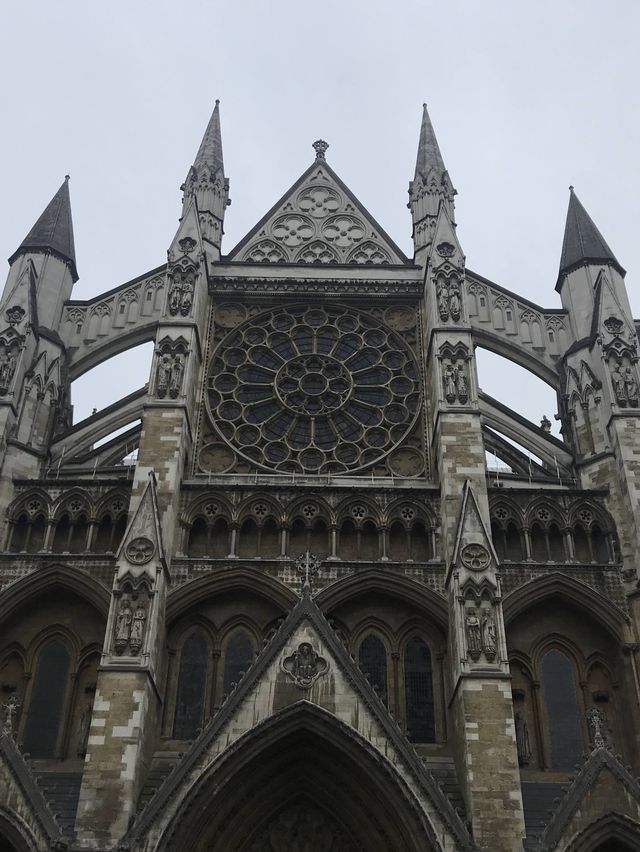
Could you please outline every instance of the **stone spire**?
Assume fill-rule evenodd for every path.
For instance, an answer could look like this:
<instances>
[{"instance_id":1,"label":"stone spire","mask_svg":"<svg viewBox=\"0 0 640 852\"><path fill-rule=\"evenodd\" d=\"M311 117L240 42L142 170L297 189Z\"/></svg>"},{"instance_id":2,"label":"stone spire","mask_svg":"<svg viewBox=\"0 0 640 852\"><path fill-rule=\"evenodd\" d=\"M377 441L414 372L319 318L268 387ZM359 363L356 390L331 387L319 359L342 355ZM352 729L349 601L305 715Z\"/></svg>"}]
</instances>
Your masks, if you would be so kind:
<instances>
[{"instance_id":1,"label":"stone spire","mask_svg":"<svg viewBox=\"0 0 640 852\"><path fill-rule=\"evenodd\" d=\"M409 187L409 208L412 214L415 253L431 243L441 201L445 204L449 218L455 225L454 197L456 193L444 163L426 105L424 103L422 122L414 178Z\"/></svg>"},{"instance_id":2,"label":"stone spire","mask_svg":"<svg viewBox=\"0 0 640 852\"><path fill-rule=\"evenodd\" d=\"M214 260L218 259L222 235L225 209L230 202L228 198L229 183L224 174L224 170L219 107L219 101L216 100L214 109L193 164L182 187L183 193L183 216L188 208L191 199L195 199L205 248Z\"/></svg>"},{"instance_id":3,"label":"stone spire","mask_svg":"<svg viewBox=\"0 0 640 852\"><path fill-rule=\"evenodd\" d=\"M559 274L560 278L579 266L589 264L609 264L613 266L624 276L625 273L612 251L576 195L573 186L571 186L569 203L566 222L561 256Z\"/></svg>"},{"instance_id":4,"label":"stone spire","mask_svg":"<svg viewBox=\"0 0 640 852\"><path fill-rule=\"evenodd\" d=\"M69 266L74 282L78 279L76 264L73 229L69 189L69 177L67 174L63 183L18 248L8 260L11 265L20 255L31 252L48 252L57 256Z\"/></svg>"}]
</instances>

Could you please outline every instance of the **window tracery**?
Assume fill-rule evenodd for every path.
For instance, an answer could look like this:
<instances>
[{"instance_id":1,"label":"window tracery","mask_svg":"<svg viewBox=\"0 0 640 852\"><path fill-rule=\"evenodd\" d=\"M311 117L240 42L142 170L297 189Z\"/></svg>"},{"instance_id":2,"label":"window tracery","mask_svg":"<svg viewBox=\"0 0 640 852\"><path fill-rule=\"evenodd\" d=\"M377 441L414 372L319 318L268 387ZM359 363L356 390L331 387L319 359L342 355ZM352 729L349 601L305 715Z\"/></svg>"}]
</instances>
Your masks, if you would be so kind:
<instances>
[{"instance_id":1,"label":"window tracery","mask_svg":"<svg viewBox=\"0 0 640 852\"><path fill-rule=\"evenodd\" d=\"M227 334L214 354L209 369L207 403L211 421L226 446L260 467L287 473L344 473L360 470L384 459L410 431L418 415L420 400L417 364L411 351L399 335L373 317L346 308L297 305L264 313ZM217 469L208 444L203 450L208 460L205 469ZM221 452L228 470L229 451Z\"/></svg>"}]
</instances>

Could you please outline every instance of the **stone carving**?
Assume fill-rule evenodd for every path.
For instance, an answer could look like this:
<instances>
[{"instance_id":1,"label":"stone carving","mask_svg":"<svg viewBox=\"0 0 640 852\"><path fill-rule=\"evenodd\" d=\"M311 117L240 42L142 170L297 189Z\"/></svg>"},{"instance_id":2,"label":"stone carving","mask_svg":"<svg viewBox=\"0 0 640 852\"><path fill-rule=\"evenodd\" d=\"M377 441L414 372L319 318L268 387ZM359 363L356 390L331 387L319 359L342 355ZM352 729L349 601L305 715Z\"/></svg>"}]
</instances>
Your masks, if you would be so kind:
<instances>
[{"instance_id":1,"label":"stone carving","mask_svg":"<svg viewBox=\"0 0 640 852\"><path fill-rule=\"evenodd\" d=\"M278 814L270 823L247 847L247 852L356 852L355 847L350 840L331 823L327 815L313 806L306 803L301 803L294 805L288 805L286 809Z\"/></svg>"},{"instance_id":2,"label":"stone carving","mask_svg":"<svg viewBox=\"0 0 640 852\"><path fill-rule=\"evenodd\" d=\"M491 662L495 659L497 648L497 637L496 626L493 611L484 609L481 620L482 648L487 659Z\"/></svg>"},{"instance_id":3,"label":"stone carving","mask_svg":"<svg viewBox=\"0 0 640 852\"><path fill-rule=\"evenodd\" d=\"M12 345L7 344L3 341L0 341L0 395L4 395L8 392L15 373L19 348L17 342Z\"/></svg>"},{"instance_id":4,"label":"stone carving","mask_svg":"<svg viewBox=\"0 0 640 852\"><path fill-rule=\"evenodd\" d=\"M305 217L295 214L289 214L279 218L273 223L272 232L273 236L276 240L289 248L298 246L311 239L315 232L315 228L312 222Z\"/></svg>"},{"instance_id":5,"label":"stone carving","mask_svg":"<svg viewBox=\"0 0 640 852\"><path fill-rule=\"evenodd\" d=\"M183 254L187 254L193 251L196 246L196 240L190 237L184 237L177 242Z\"/></svg>"},{"instance_id":6,"label":"stone carving","mask_svg":"<svg viewBox=\"0 0 640 852\"><path fill-rule=\"evenodd\" d=\"M121 655L128 649L132 656L138 656L143 645L147 616L147 611L144 600L136 595L132 601L128 596L123 596L119 603L116 615L114 629L114 646L117 653Z\"/></svg>"},{"instance_id":7,"label":"stone carving","mask_svg":"<svg viewBox=\"0 0 640 852\"><path fill-rule=\"evenodd\" d=\"M5 313L6 318L8 323L12 326L19 324L25 316L25 311L22 307L18 306L14 306L7 309Z\"/></svg>"},{"instance_id":8,"label":"stone carving","mask_svg":"<svg viewBox=\"0 0 640 852\"><path fill-rule=\"evenodd\" d=\"M441 278L438 282L437 286L438 308L438 313L442 322L446 322L450 318L455 322L459 322L461 313L460 290L460 285L454 277L448 282Z\"/></svg>"},{"instance_id":9,"label":"stone carving","mask_svg":"<svg viewBox=\"0 0 640 852\"><path fill-rule=\"evenodd\" d=\"M313 579L320 569L320 560L315 554L308 552L299 555L296 560L296 570L303 578L303 589L311 590Z\"/></svg>"},{"instance_id":10,"label":"stone carving","mask_svg":"<svg viewBox=\"0 0 640 852\"><path fill-rule=\"evenodd\" d=\"M594 749L608 747L607 719L604 711L593 706L587 713L587 719L592 731L592 744Z\"/></svg>"},{"instance_id":11,"label":"stone carving","mask_svg":"<svg viewBox=\"0 0 640 852\"><path fill-rule=\"evenodd\" d=\"M482 651L482 635L481 624L476 608L472 607L466 611L465 626L468 653L472 660L476 661L480 658Z\"/></svg>"},{"instance_id":12,"label":"stone carving","mask_svg":"<svg viewBox=\"0 0 640 852\"><path fill-rule=\"evenodd\" d=\"M327 672L329 667L328 661L321 657L308 642L302 642L291 656L284 658L281 664L283 670L299 688L306 690L310 688L316 680Z\"/></svg>"},{"instance_id":13,"label":"stone carving","mask_svg":"<svg viewBox=\"0 0 640 852\"><path fill-rule=\"evenodd\" d=\"M491 560L491 556L489 552L482 544L467 544L461 551L461 560L463 565L470 570L475 571L483 571L489 567Z\"/></svg>"},{"instance_id":14,"label":"stone carving","mask_svg":"<svg viewBox=\"0 0 640 852\"><path fill-rule=\"evenodd\" d=\"M184 356L179 353L171 353L165 349L162 353L159 360L156 375L157 379L156 386L156 394L158 398L164 398L168 396L174 399L178 397L180 393L184 371Z\"/></svg>"},{"instance_id":15,"label":"stone carving","mask_svg":"<svg viewBox=\"0 0 640 852\"><path fill-rule=\"evenodd\" d=\"M440 256L444 258L448 258L452 257L455 251L455 247L450 243L445 241L445 242L440 243L436 246L436 250Z\"/></svg>"},{"instance_id":16,"label":"stone carving","mask_svg":"<svg viewBox=\"0 0 640 852\"><path fill-rule=\"evenodd\" d=\"M447 359L443 366L443 382L445 399L450 404L458 402L465 405L469 399L468 384L464 362L457 360Z\"/></svg>"},{"instance_id":17,"label":"stone carving","mask_svg":"<svg viewBox=\"0 0 640 852\"><path fill-rule=\"evenodd\" d=\"M155 547L152 541L145 537L137 537L129 542L125 549L125 555L129 562L136 565L144 564L150 561L153 556L155 551Z\"/></svg>"},{"instance_id":18,"label":"stone carving","mask_svg":"<svg viewBox=\"0 0 640 852\"><path fill-rule=\"evenodd\" d=\"M191 312L193 304L194 292L194 283L192 273L176 273L169 293L168 302L169 313L173 316L179 315L188 316ZM185 242L189 238L186 238L179 243Z\"/></svg>"},{"instance_id":19,"label":"stone carving","mask_svg":"<svg viewBox=\"0 0 640 852\"><path fill-rule=\"evenodd\" d=\"M298 199L298 206L302 212L316 219L320 219L337 212L340 208L342 204L342 200L339 194L331 188L323 186L313 185L308 187L299 194Z\"/></svg>"},{"instance_id":20,"label":"stone carving","mask_svg":"<svg viewBox=\"0 0 640 852\"><path fill-rule=\"evenodd\" d=\"M316 153L316 159L326 159L325 155L329 145L326 141L320 139L315 141L312 145Z\"/></svg>"},{"instance_id":21,"label":"stone carving","mask_svg":"<svg viewBox=\"0 0 640 852\"><path fill-rule=\"evenodd\" d=\"M628 407L637 408L639 396L635 367L621 358L614 360L611 369L611 376L613 388L617 403L622 407Z\"/></svg>"},{"instance_id":22,"label":"stone carving","mask_svg":"<svg viewBox=\"0 0 640 852\"><path fill-rule=\"evenodd\" d=\"M93 702L88 702L84 708L78 722L77 747L77 757L83 757L86 755L93 707Z\"/></svg>"},{"instance_id":23,"label":"stone carving","mask_svg":"<svg viewBox=\"0 0 640 852\"><path fill-rule=\"evenodd\" d=\"M2 729L2 734L11 736L13 733L13 722L14 718L17 714L18 710L22 703L16 693L12 693L8 700L2 705L2 709L4 712L4 719Z\"/></svg>"},{"instance_id":24,"label":"stone carving","mask_svg":"<svg viewBox=\"0 0 640 852\"><path fill-rule=\"evenodd\" d=\"M517 751L518 761L520 766L525 766L529 764L532 755L527 722L524 715L520 710L515 713L515 727Z\"/></svg>"}]
</instances>

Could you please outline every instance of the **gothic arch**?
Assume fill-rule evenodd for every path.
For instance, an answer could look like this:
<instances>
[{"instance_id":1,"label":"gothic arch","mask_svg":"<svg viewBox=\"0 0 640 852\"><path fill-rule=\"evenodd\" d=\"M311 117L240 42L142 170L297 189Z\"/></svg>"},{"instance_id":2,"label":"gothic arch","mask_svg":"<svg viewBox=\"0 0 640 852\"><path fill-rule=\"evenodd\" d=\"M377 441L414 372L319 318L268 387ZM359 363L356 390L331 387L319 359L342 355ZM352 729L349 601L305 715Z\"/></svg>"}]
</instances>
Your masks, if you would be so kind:
<instances>
[{"instance_id":1,"label":"gothic arch","mask_svg":"<svg viewBox=\"0 0 640 852\"><path fill-rule=\"evenodd\" d=\"M628 620L627 616L617 607L601 594L585 584L559 572L554 572L529 581L505 596L503 602L505 628L525 610L547 599L561 599L573 606L578 606L601 624L613 637L618 642L624 641Z\"/></svg>"},{"instance_id":2,"label":"gothic arch","mask_svg":"<svg viewBox=\"0 0 640 852\"><path fill-rule=\"evenodd\" d=\"M176 807L167 825L161 828L155 848L160 852L189 848L197 852L210 847L246 850L272 818L285 805L313 803L319 810L332 815L353 845L347 848L372 852L435 852L442 849L425 809L394 766L358 734L330 713L303 699L276 714L263 724L240 737L192 783L171 791ZM278 784L268 783L278 777Z\"/></svg>"},{"instance_id":3,"label":"gothic arch","mask_svg":"<svg viewBox=\"0 0 640 852\"><path fill-rule=\"evenodd\" d=\"M472 337L474 344L503 357L511 361L515 364L527 370L550 386L556 393L559 389L559 377L556 370L531 348L527 348L499 333L483 328L477 327L472 316Z\"/></svg>"},{"instance_id":4,"label":"gothic arch","mask_svg":"<svg viewBox=\"0 0 640 852\"><path fill-rule=\"evenodd\" d=\"M100 583L84 572L76 568L72 569L62 565L58 565L31 572L28 576L16 581L4 589L0 601L0 624L19 607L32 598L49 591L53 588L61 588L74 593L92 605L105 620L108 614L110 599L109 591Z\"/></svg>"},{"instance_id":5,"label":"gothic arch","mask_svg":"<svg viewBox=\"0 0 640 852\"><path fill-rule=\"evenodd\" d=\"M566 852L602 852L602 844L615 841L619 844L613 848L611 852L630 852L634 849L640 848L640 829L637 822L618 812L612 812L592 823L575 837L571 841L566 847Z\"/></svg>"},{"instance_id":6,"label":"gothic arch","mask_svg":"<svg viewBox=\"0 0 640 852\"><path fill-rule=\"evenodd\" d=\"M229 591L237 592L246 591L259 595L270 601L283 612L288 612L293 606L298 598L293 591L280 581L268 575L242 568L234 568L220 573L214 573L188 581L169 593L167 601L167 624L170 624L194 606L206 598Z\"/></svg>"},{"instance_id":7,"label":"gothic arch","mask_svg":"<svg viewBox=\"0 0 640 852\"><path fill-rule=\"evenodd\" d=\"M446 635L448 627L448 609L444 598L426 586L406 577L376 567L350 575L327 586L321 590L316 599L319 606L325 613L329 613L352 598L370 591L378 591L420 607Z\"/></svg>"},{"instance_id":8,"label":"gothic arch","mask_svg":"<svg viewBox=\"0 0 640 852\"><path fill-rule=\"evenodd\" d=\"M38 852L41 847L38 840L26 822L16 813L0 805L0 849L9 849L13 852ZM11 847L5 847L4 842L11 843Z\"/></svg>"}]
</instances>

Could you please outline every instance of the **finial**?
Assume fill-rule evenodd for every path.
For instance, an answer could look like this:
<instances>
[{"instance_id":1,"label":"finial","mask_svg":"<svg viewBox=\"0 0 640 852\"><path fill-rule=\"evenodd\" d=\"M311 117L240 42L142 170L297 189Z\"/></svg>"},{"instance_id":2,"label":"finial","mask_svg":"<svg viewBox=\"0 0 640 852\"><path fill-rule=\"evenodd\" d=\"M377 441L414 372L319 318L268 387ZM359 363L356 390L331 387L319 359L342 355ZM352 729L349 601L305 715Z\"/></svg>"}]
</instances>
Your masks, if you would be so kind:
<instances>
[{"instance_id":1,"label":"finial","mask_svg":"<svg viewBox=\"0 0 640 852\"><path fill-rule=\"evenodd\" d=\"M220 103L220 100L218 99L215 100L215 104L217 107Z\"/></svg>"},{"instance_id":2,"label":"finial","mask_svg":"<svg viewBox=\"0 0 640 852\"><path fill-rule=\"evenodd\" d=\"M572 194L574 191L574 186L572 185L569 186L569 190Z\"/></svg>"},{"instance_id":3,"label":"finial","mask_svg":"<svg viewBox=\"0 0 640 852\"><path fill-rule=\"evenodd\" d=\"M70 179L70 176L71 175L67 174L65 176L65 180L67 183Z\"/></svg>"},{"instance_id":4,"label":"finial","mask_svg":"<svg viewBox=\"0 0 640 852\"><path fill-rule=\"evenodd\" d=\"M311 597L312 591L312 579L318 571L320 567L320 559L314 554L307 551L299 555L296 559L296 570L303 576L302 597Z\"/></svg>"},{"instance_id":5,"label":"finial","mask_svg":"<svg viewBox=\"0 0 640 852\"><path fill-rule=\"evenodd\" d=\"M325 153L329 146L324 140L320 139L313 143L312 147L316 150L316 159L325 159Z\"/></svg>"},{"instance_id":6,"label":"finial","mask_svg":"<svg viewBox=\"0 0 640 852\"><path fill-rule=\"evenodd\" d=\"M597 708L593 707L587 713L587 718L593 730L593 749L608 747L606 736L606 718L603 712Z\"/></svg>"}]
</instances>

